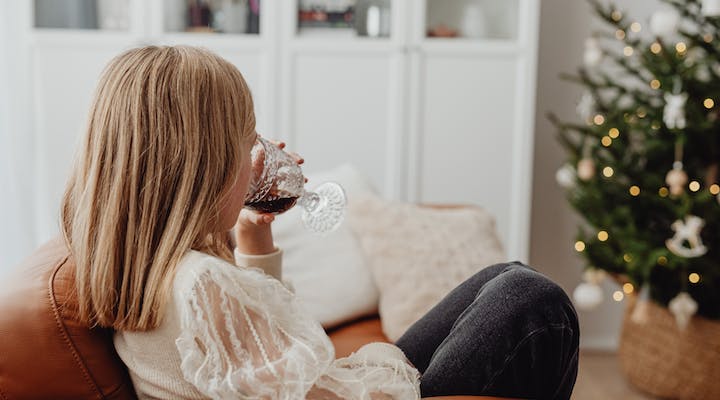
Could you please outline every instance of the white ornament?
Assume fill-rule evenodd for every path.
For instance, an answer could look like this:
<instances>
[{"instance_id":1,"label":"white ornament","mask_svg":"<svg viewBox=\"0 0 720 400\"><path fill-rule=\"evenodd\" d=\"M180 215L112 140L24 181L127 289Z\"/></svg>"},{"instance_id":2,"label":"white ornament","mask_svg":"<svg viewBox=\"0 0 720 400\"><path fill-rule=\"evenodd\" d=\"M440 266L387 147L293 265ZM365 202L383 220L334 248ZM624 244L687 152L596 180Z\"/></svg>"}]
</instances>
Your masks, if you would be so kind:
<instances>
[{"instance_id":1,"label":"white ornament","mask_svg":"<svg viewBox=\"0 0 720 400\"><path fill-rule=\"evenodd\" d=\"M680 17L678 13L671 9L663 9L652 14L650 21L650 31L656 36L663 38L671 36L677 33L677 29L680 21Z\"/></svg>"},{"instance_id":2,"label":"white ornament","mask_svg":"<svg viewBox=\"0 0 720 400\"><path fill-rule=\"evenodd\" d=\"M573 299L578 308L584 310L590 310L595 308L603 302L603 292L600 286L597 284L583 282L577 286L573 293Z\"/></svg>"},{"instance_id":3,"label":"white ornament","mask_svg":"<svg viewBox=\"0 0 720 400\"><path fill-rule=\"evenodd\" d=\"M698 303L686 292L682 292L670 301L668 307L670 311L675 317L678 326L682 331L686 328L691 318L698 310Z\"/></svg>"},{"instance_id":4,"label":"white ornament","mask_svg":"<svg viewBox=\"0 0 720 400\"><path fill-rule=\"evenodd\" d=\"M561 187L566 189L570 188L574 186L576 182L576 174L574 168L570 164L566 164L557 170L556 175L556 181Z\"/></svg>"},{"instance_id":5,"label":"white ornament","mask_svg":"<svg viewBox=\"0 0 720 400\"><path fill-rule=\"evenodd\" d=\"M577 169L577 174L578 178L584 181L590 180L595 174L595 164L593 160L589 158L583 158L578 162Z\"/></svg>"},{"instance_id":6,"label":"white ornament","mask_svg":"<svg viewBox=\"0 0 720 400\"><path fill-rule=\"evenodd\" d=\"M585 40L584 64L587 68L592 68L600 64L602 60L603 56L603 52L600 47L599 42L596 38L591 37Z\"/></svg>"},{"instance_id":7,"label":"white ornament","mask_svg":"<svg viewBox=\"0 0 720 400\"><path fill-rule=\"evenodd\" d=\"M671 196L677 196L681 195L684 191L685 186L688 181L688 177L686 173L683 169L682 170L683 166L682 162L676 161L673 165L673 169L667 173L665 181L669 188Z\"/></svg>"},{"instance_id":8,"label":"white ornament","mask_svg":"<svg viewBox=\"0 0 720 400\"><path fill-rule=\"evenodd\" d=\"M584 121L588 121L592 118L595 113L595 109L596 105L593 96L589 92L585 92L577 105L576 110L578 114Z\"/></svg>"},{"instance_id":9,"label":"white ornament","mask_svg":"<svg viewBox=\"0 0 720 400\"><path fill-rule=\"evenodd\" d=\"M702 14L706 16L720 16L720 0L702 0Z\"/></svg>"},{"instance_id":10,"label":"white ornament","mask_svg":"<svg viewBox=\"0 0 720 400\"><path fill-rule=\"evenodd\" d=\"M684 108L688 97L687 93L675 94L665 93L664 97L666 102L663 113L663 120L668 128L673 129L684 129L686 125L685 112Z\"/></svg>"},{"instance_id":11,"label":"white ornament","mask_svg":"<svg viewBox=\"0 0 720 400\"><path fill-rule=\"evenodd\" d=\"M666 247L674 254L682 257L691 258L699 257L703 255L707 252L707 248L702 242L700 232L705 223L702 218L692 215L687 215L683 221L679 220L675 221L671 226L675 233L673 238L666 240ZM685 240L690 244L689 248L684 246Z\"/></svg>"}]
</instances>

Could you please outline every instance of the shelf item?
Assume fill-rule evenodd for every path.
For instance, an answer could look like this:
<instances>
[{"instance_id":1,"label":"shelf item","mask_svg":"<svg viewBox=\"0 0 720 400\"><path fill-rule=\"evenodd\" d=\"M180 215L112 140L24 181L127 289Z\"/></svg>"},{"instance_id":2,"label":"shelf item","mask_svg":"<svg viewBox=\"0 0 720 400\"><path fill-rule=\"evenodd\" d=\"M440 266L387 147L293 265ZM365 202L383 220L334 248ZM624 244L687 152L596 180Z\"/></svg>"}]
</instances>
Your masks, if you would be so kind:
<instances>
[{"instance_id":1,"label":"shelf item","mask_svg":"<svg viewBox=\"0 0 720 400\"><path fill-rule=\"evenodd\" d=\"M34 28L51 29L128 30L130 25L129 6L129 0L34 0Z\"/></svg>"},{"instance_id":2,"label":"shelf item","mask_svg":"<svg viewBox=\"0 0 720 400\"><path fill-rule=\"evenodd\" d=\"M298 35L302 36L371 37L389 37L391 32L391 0L299 0L297 11L297 27Z\"/></svg>"},{"instance_id":3,"label":"shelf item","mask_svg":"<svg viewBox=\"0 0 720 400\"><path fill-rule=\"evenodd\" d=\"M171 32L214 33L237 34L259 34L260 0L164 0L164 31Z\"/></svg>"},{"instance_id":4,"label":"shelf item","mask_svg":"<svg viewBox=\"0 0 720 400\"><path fill-rule=\"evenodd\" d=\"M518 0L426 0L426 26L425 33L426 37L481 39L513 39L517 38Z\"/></svg>"}]
</instances>

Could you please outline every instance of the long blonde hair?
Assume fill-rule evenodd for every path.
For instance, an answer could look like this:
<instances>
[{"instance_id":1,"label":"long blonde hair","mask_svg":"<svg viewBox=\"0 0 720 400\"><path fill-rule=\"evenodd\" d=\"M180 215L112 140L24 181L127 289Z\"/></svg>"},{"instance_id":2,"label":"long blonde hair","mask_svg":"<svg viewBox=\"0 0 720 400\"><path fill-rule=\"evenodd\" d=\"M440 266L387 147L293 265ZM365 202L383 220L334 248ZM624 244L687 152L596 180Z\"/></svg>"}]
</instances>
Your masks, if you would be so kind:
<instances>
[{"instance_id":1,"label":"long blonde hair","mask_svg":"<svg viewBox=\"0 0 720 400\"><path fill-rule=\"evenodd\" d=\"M187 250L194 248L231 261L232 257L224 232L214 232L221 201L237 178L245 154L241 150L254 136L255 123L252 99L247 85L239 71L227 61L206 50L186 46L164 47L149 46L130 50L118 56L109 63L100 79L90 111L87 130L61 205L61 229L76 264L76 289L79 302L79 319L85 323L122 330L144 331L157 327L170 294L176 265Z\"/></svg>"}]
</instances>

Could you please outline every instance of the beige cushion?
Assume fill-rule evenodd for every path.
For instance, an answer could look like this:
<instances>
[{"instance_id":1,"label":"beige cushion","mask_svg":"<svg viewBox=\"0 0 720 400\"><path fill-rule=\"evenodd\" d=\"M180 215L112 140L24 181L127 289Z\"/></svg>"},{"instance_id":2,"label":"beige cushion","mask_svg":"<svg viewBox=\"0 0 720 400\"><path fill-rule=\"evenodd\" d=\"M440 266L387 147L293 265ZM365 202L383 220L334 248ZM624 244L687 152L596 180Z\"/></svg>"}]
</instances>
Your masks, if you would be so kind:
<instances>
[{"instance_id":1,"label":"beige cushion","mask_svg":"<svg viewBox=\"0 0 720 400\"><path fill-rule=\"evenodd\" d=\"M482 208L474 207L439 209L386 201L374 196L365 196L352 201L348 215L348 222L359 239L380 294L379 310L385 335L394 342L412 325L454 288L482 268L505 260L505 254L496 232L493 217Z\"/></svg>"}]
</instances>

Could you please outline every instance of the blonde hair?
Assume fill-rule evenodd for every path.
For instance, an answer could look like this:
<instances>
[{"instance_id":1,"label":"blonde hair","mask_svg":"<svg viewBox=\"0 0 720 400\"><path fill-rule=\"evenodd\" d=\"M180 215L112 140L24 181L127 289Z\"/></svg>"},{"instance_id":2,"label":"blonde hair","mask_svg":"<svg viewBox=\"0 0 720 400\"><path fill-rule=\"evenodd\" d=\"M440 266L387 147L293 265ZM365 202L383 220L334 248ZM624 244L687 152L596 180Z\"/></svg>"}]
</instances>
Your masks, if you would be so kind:
<instances>
[{"instance_id":1,"label":"blonde hair","mask_svg":"<svg viewBox=\"0 0 720 400\"><path fill-rule=\"evenodd\" d=\"M67 185L61 208L61 229L76 264L76 288L79 304L78 316L82 322L122 330L144 331L157 327L162 317L162 310L170 295L176 266L187 249L198 249L228 260L232 259L225 232L215 232L221 203L238 176L245 155L241 150L254 136L255 123L252 99L247 85L239 71L227 61L206 50L186 46L164 47L149 46L130 50L118 56L109 63L100 79L90 111L87 130L76 165Z\"/></svg>"}]
</instances>

